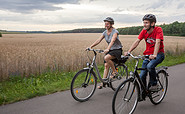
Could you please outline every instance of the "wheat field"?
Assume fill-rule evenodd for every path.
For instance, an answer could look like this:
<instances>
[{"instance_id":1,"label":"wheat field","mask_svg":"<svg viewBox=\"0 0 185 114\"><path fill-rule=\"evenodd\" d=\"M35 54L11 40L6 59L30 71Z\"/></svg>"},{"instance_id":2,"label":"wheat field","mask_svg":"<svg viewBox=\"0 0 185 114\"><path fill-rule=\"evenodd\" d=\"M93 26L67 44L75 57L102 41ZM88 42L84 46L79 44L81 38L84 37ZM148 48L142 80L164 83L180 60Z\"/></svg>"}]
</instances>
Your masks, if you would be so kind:
<instances>
[{"instance_id":1,"label":"wheat field","mask_svg":"<svg viewBox=\"0 0 185 114\"><path fill-rule=\"evenodd\" d=\"M89 47L96 39L100 37L101 33L65 33L61 34L3 34L3 37L0 38L0 80L6 79L10 77L18 76L27 77L33 75L38 75L49 70L54 71L73 71L81 68L85 66L85 65L88 60L87 56L87 52L85 51L86 47ZM176 53L177 49L181 51L185 51L185 38L183 37L169 36L165 36L164 39L165 51L169 50L171 52ZM119 36L123 46L123 51L126 51L136 39L138 35L121 35ZM134 52L134 54L142 54L145 48L145 43L143 40L138 47ZM106 42L103 40L95 49L105 49L107 46ZM103 64L103 54L99 54L97 60L98 64ZM90 57L94 56L90 52Z\"/></svg>"}]
</instances>

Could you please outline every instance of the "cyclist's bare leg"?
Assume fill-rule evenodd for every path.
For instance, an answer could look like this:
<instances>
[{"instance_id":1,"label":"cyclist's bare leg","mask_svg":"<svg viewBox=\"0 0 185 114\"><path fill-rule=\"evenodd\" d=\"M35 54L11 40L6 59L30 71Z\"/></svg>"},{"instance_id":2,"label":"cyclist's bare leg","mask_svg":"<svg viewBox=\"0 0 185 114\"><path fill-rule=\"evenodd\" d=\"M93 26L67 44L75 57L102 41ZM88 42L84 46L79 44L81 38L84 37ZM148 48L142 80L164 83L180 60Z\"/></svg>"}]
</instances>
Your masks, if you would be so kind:
<instances>
[{"instance_id":1,"label":"cyclist's bare leg","mask_svg":"<svg viewBox=\"0 0 185 114\"><path fill-rule=\"evenodd\" d=\"M104 64L105 68L104 71L103 78L107 78L107 77L109 70L110 67L108 63L106 63Z\"/></svg>"},{"instance_id":2,"label":"cyclist's bare leg","mask_svg":"<svg viewBox=\"0 0 185 114\"><path fill-rule=\"evenodd\" d=\"M104 65L105 67L103 77L103 79L107 78L107 77L109 70L110 67L108 63L105 63ZM103 83L101 83L99 87L98 85L98 89L101 89L103 87Z\"/></svg>"},{"instance_id":3,"label":"cyclist's bare leg","mask_svg":"<svg viewBox=\"0 0 185 114\"><path fill-rule=\"evenodd\" d=\"M104 58L105 62L106 60L105 67L103 77L103 78L107 78L107 77L109 70L110 66L113 71L113 73L116 73L116 68L115 70L114 64L111 59L115 59L115 57L110 55L111 54L107 54ZM98 89L102 89L103 85L103 83L101 83L99 87L98 85Z\"/></svg>"},{"instance_id":4,"label":"cyclist's bare leg","mask_svg":"<svg viewBox=\"0 0 185 114\"><path fill-rule=\"evenodd\" d=\"M115 70L114 62L110 59L115 59L115 57L110 55L111 54L107 54L104 58L104 61L105 59L106 63L108 63L108 64L111 68L113 71L113 73L116 73L116 68Z\"/></svg>"}]
</instances>

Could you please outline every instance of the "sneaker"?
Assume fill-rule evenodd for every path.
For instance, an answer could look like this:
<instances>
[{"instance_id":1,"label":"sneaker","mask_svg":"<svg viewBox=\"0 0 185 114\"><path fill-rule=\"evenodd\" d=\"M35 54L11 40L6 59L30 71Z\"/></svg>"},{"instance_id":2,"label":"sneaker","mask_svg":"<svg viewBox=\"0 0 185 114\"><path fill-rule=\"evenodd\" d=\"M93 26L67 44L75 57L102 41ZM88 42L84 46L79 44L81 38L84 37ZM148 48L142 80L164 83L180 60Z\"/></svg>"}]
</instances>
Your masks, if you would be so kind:
<instances>
[{"instance_id":1,"label":"sneaker","mask_svg":"<svg viewBox=\"0 0 185 114\"><path fill-rule=\"evenodd\" d=\"M148 89L151 91L158 91L160 87L158 84L154 86L152 86Z\"/></svg>"}]
</instances>

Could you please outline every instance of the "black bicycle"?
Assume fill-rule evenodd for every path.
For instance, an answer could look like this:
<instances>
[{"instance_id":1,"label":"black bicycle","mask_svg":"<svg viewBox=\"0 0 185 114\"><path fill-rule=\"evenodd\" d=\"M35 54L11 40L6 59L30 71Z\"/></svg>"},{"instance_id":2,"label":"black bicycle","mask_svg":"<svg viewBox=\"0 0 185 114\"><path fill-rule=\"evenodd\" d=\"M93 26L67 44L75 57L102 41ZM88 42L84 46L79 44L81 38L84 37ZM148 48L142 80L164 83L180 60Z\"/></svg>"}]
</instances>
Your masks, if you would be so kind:
<instances>
[{"instance_id":1,"label":"black bicycle","mask_svg":"<svg viewBox=\"0 0 185 114\"><path fill-rule=\"evenodd\" d=\"M139 59L148 59L149 61L149 56L134 56L131 54L128 55L135 59L136 59L136 63L134 72L130 72L129 77L129 78L122 82L117 89L113 97L112 104L112 108L113 114L132 114L136 108L138 101L142 101L145 100L145 97L149 97L150 101L154 104L156 105L160 103L164 98L166 94L168 85L168 78L167 67L164 66L156 68L157 76L157 82L159 86L156 91L151 91L146 87L145 86L140 78L138 72L136 71L141 70L148 70L145 68L138 68Z\"/></svg>"},{"instance_id":2,"label":"black bicycle","mask_svg":"<svg viewBox=\"0 0 185 114\"><path fill-rule=\"evenodd\" d=\"M120 75L113 79L110 78L112 71L110 67L109 72L107 78L108 79L102 79L100 75L100 73L97 66L96 61L97 52L99 53L103 53L104 51L102 50L96 49L89 49L86 51L90 52L91 50L94 54L94 56L92 60L89 58L92 62L91 63L87 63L87 67L83 69L76 73L72 80L71 85L71 89L70 87L71 93L74 99L81 102L86 101L94 94L97 84L97 79L101 79L99 80L106 85L114 90L116 90L116 89L121 82L126 79L127 79L128 75L127 66L124 64L128 58L129 57L122 56L120 60L116 63L115 62L115 67L117 71L119 74ZM98 78L96 75L96 74L97 72ZM95 74L94 69L96 72L96 73Z\"/></svg>"}]
</instances>

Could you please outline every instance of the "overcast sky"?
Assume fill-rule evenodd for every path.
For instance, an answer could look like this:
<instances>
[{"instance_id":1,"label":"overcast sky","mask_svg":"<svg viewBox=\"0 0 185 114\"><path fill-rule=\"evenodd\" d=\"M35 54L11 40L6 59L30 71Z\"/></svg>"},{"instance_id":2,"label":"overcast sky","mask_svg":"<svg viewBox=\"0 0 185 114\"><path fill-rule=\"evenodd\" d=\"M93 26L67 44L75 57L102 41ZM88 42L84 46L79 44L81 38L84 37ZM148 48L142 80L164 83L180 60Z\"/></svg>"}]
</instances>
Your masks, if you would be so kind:
<instances>
[{"instance_id":1,"label":"overcast sky","mask_svg":"<svg viewBox=\"0 0 185 114\"><path fill-rule=\"evenodd\" d=\"M135 26L142 25L142 17L146 14L151 13L156 15L157 19L157 24L170 23L175 22L173 21L185 22L185 0L125 0L0 0L0 30L21 30L25 31L30 30L37 31L39 30L48 31L67 30L79 28L92 28L96 27L100 28L104 27L103 19L109 16L113 17L115 21L115 28L130 26Z\"/></svg>"}]
</instances>

